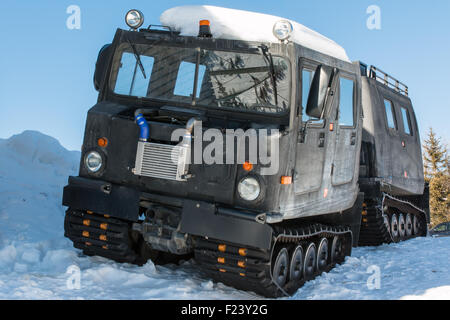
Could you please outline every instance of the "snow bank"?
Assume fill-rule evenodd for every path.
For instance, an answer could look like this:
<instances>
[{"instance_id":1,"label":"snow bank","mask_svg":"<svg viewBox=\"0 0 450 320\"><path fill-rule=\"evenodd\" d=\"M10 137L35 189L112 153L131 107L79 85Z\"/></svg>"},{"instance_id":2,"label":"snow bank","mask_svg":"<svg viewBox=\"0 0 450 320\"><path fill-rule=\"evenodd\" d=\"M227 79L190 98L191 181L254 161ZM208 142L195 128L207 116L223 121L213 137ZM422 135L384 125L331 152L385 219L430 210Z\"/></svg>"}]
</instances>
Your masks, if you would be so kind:
<instances>
[{"instance_id":1,"label":"snow bank","mask_svg":"<svg viewBox=\"0 0 450 320\"><path fill-rule=\"evenodd\" d=\"M287 20L291 22L294 30L290 40L306 47L337 58L349 62L351 62L344 49L332 40L294 21L275 16L247 11L231 9L204 5L206 6L183 6L172 8L167 10L161 15L160 20L162 25L170 26L184 35L193 36L197 36L199 29L199 21L205 19L210 20L211 24L211 32L215 38L230 39L263 42L280 42L273 34L273 27L274 23L280 20Z\"/></svg>"},{"instance_id":2,"label":"snow bank","mask_svg":"<svg viewBox=\"0 0 450 320\"><path fill-rule=\"evenodd\" d=\"M68 175L77 175L80 157L80 153L66 150L56 139L35 131L25 131L6 140L0 140L0 245L16 240L24 240L39 239L43 237L47 239L60 237L62 233L61 228L64 209L61 205L63 186L67 183Z\"/></svg>"}]
</instances>

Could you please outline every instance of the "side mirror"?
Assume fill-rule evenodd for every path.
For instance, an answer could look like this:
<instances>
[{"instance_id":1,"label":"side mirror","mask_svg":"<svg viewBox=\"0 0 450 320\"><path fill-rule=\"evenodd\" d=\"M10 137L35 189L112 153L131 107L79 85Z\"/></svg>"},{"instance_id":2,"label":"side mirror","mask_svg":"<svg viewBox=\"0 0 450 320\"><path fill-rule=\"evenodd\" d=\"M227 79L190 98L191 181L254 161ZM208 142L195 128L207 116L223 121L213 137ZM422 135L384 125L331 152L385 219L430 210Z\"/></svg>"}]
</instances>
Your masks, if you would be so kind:
<instances>
[{"instance_id":1,"label":"side mirror","mask_svg":"<svg viewBox=\"0 0 450 320\"><path fill-rule=\"evenodd\" d=\"M315 118L322 119L325 106L326 98L329 86L330 87L333 75L333 68L328 66L319 65L316 70L311 85L306 108L306 114L310 116Z\"/></svg>"},{"instance_id":2,"label":"side mirror","mask_svg":"<svg viewBox=\"0 0 450 320\"><path fill-rule=\"evenodd\" d=\"M111 52L112 52L112 48L111 44L107 44L100 49L97 60L96 65L94 76L94 84L95 90L99 91L102 83L102 81L105 76Z\"/></svg>"}]
</instances>

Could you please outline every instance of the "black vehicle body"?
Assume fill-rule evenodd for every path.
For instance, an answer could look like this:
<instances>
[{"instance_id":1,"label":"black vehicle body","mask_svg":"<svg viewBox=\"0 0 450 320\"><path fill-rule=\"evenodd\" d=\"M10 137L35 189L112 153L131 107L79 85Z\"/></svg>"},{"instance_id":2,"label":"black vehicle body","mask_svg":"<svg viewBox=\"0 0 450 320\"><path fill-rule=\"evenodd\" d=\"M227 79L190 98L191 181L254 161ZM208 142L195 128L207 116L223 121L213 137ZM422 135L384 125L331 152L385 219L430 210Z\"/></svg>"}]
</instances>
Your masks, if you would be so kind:
<instances>
[{"instance_id":1,"label":"black vehicle body","mask_svg":"<svg viewBox=\"0 0 450 320\"><path fill-rule=\"evenodd\" d=\"M74 212L91 212L123 221L154 250L179 255L193 253L198 243L205 239L263 250L272 250L277 227L289 228L318 223L333 227L348 227L352 235L352 245L357 247L360 231L364 222L364 208L367 201L379 201L385 194L414 204L415 208L428 212L423 175L421 149L417 124L410 99L380 82L367 72L366 66L358 62L351 63L328 56L295 43L264 43L271 55L285 57L289 67L289 112L268 114L253 112L242 112L225 108L212 108L202 105L114 94L110 84L120 56L117 52L120 46L130 42L135 45L166 45L182 48L197 48L259 54L260 43L230 40L181 36L176 32L145 29L135 32L118 29L113 42L101 50L97 64L94 83L99 92L98 103L88 111L79 176L69 178L69 184L64 188L63 204ZM266 128L280 130L274 138L279 140L279 170L273 175L260 175L263 165L256 164L250 172L244 171L242 163L228 164L194 164L189 166L189 177L185 182L141 176L134 173L140 132L133 115L137 109L150 110L152 116L146 117L150 128L149 140L161 144L173 145L171 137L174 130L184 128L190 118L202 119L203 128L232 129ZM327 66L333 71L322 119L306 120L306 97L302 96L303 70L315 72L319 66ZM340 124L340 79L346 79L352 83L352 124ZM261 194L256 201L244 201L238 194L237 185L246 176L254 176L261 185ZM393 101L399 126L394 131L387 126L382 97ZM102 155L103 167L96 173L89 172L85 165L85 155L93 149ZM407 108L412 135L405 135L401 121L400 106ZM106 147L98 147L98 139L106 136L108 143ZM292 184L281 184L282 177L292 177ZM152 222L147 223L144 218L151 210ZM402 208L398 205L393 205L394 211ZM167 117L178 121L166 121Z\"/></svg>"},{"instance_id":2,"label":"black vehicle body","mask_svg":"<svg viewBox=\"0 0 450 320\"><path fill-rule=\"evenodd\" d=\"M450 235L450 222L446 222L448 223L442 223L430 230L430 236L435 237L449 237Z\"/></svg>"}]
</instances>

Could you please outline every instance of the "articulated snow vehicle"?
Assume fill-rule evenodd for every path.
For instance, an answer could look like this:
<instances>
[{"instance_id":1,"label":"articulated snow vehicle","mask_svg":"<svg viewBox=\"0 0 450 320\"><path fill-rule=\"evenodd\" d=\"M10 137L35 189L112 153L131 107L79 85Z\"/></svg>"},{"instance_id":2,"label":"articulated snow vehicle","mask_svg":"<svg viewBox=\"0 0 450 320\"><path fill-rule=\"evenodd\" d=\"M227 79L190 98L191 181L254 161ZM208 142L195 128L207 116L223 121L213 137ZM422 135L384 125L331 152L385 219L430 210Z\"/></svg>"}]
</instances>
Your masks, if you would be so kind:
<instances>
[{"instance_id":1,"label":"articulated snow vehicle","mask_svg":"<svg viewBox=\"0 0 450 320\"><path fill-rule=\"evenodd\" d=\"M279 40L264 42L213 38L208 21L201 21L199 35L184 36L172 28L142 28L141 13L131 10L128 23L132 30L118 29L112 43L103 47L99 54L94 79L99 94L98 103L88 112L79 175L71 178L64 190L63 203L67 208L64 234L87 255L98 255L120 262L143 264L149 259L156 261L174 261L180 257L193 257L207 274L217 281L269 297L292 294L307 281L343 262L356 245L373 246L427 235L429 219L428 191L424 181L419 130L407 87L379 69L324 53L287 38L293 27L288 21L282 21L273 28ZM266 150L272 161L256 161L250 157L255 144ZM211 145L213 141L235 142L234 147ZM195 158L209 153L216 161Z\"/></svg>"}]
</instances>

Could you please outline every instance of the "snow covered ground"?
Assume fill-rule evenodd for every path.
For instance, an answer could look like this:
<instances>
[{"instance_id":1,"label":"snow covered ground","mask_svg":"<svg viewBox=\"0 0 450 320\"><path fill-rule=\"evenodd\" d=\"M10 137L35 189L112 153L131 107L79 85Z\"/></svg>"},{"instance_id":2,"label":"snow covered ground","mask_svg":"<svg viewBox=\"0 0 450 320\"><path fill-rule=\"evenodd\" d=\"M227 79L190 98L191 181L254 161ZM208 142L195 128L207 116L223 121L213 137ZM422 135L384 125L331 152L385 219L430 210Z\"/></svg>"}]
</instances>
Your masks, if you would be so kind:
<instances>
[{"instance_id":1,"label":"snow covered ground","mask_svg":"<svg viewBox=\"0 0 450 320\"><path fill-rule=\"evenodd\" d=\"M254 294L238 291L220 284L216 284L201 275L193 261L187 261L181 266L155 266L150 262L143 267L115 263L99 257L86 257L72 247L71 242L63 237L64 208L60 206L62 191L69 175L77 174L80 153L66 151L55 139L36 132L28 131L0 142L0 299L261 299ZM343 265L307 284L291 299L450 299L450 238L428 239L414 239L406 243L382 246L377 248L357 248ZM77 273L78 267L80 283L77 290ZM376 280L379 273L379 287Z\"/></svg>"}]
</instances>

